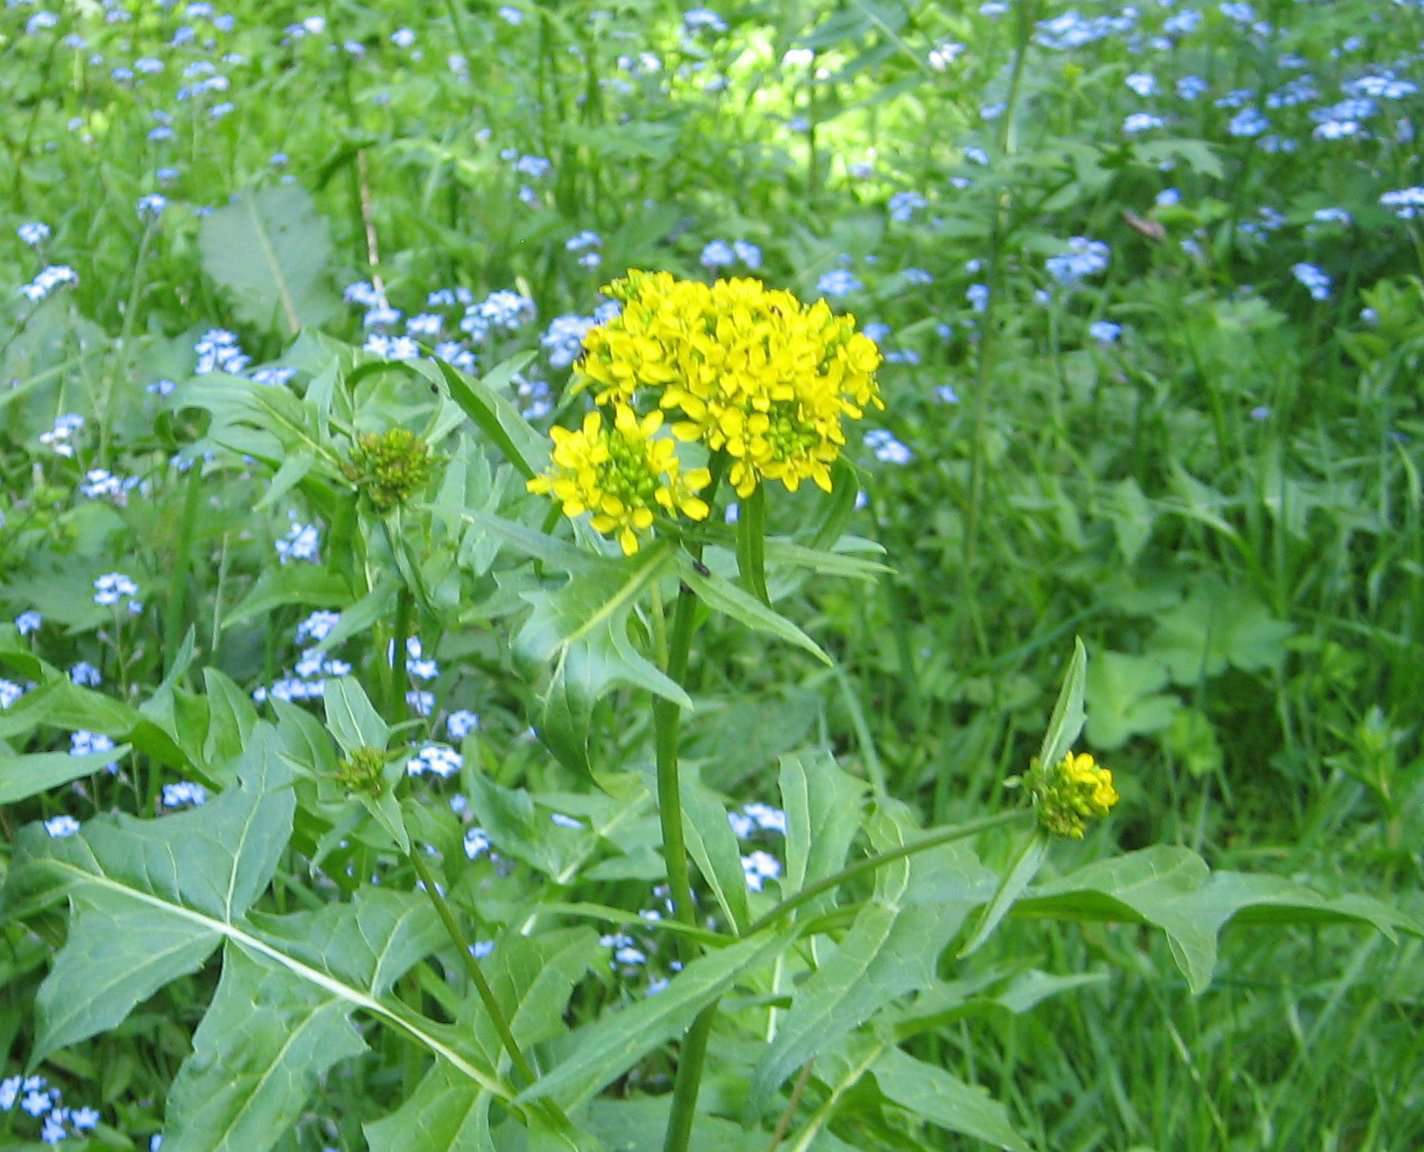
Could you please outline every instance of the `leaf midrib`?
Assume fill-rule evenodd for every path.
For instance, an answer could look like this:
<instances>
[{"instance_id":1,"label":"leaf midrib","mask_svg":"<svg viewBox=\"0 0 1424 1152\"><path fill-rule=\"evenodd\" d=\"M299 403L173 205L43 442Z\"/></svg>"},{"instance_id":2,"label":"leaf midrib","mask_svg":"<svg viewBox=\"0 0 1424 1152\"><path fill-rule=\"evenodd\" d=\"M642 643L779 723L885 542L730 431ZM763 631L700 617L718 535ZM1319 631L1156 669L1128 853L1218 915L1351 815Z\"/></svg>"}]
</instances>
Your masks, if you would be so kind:
<instances>
[{"instance_id":1,"label":"leaf midrib","mask_svg":"<svg viewBox=\"0 0 1424 1152\"><path fill-rule=\"evenodd\" d=\"M304 963L238 926L182 905L172 903L119 882L106 875L97 875L61 861L50 859L43 866L72 874L80 883L91 884L197 924L271 960L295 975L365 1011L409 1035L435 1055L444 1059L469 1079L502 1100L511 1100L514 1093L500 1081L472 1064L458 1052L374 997Z\"/></svg>"},{"instance_id":2,"label":"leaf midrib","mask_svg":"<svg viewBox=\"0 0 1424 1152\"><path fill-rule=\"evenodd\" d=\"M257 210L256 197L243 197L249 216L262 248L265 259L272 273L289 328L294 335L300 331L301 324L299 315L284 273L267 233L265 225Z\"/></svg>"}]
</instances>

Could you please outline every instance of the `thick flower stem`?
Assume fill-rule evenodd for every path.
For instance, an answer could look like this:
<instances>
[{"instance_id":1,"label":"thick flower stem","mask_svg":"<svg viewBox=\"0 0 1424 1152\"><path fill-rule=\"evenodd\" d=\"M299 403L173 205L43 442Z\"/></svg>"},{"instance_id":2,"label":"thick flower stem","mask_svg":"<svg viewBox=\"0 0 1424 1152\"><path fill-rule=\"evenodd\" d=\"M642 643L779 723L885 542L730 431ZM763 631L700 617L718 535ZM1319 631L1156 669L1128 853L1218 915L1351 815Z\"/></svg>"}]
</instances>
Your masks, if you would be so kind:
<instances>
[{"instance_id":1,"label":"thick flower stem","mask_svg":"<svg viewBox=\"0 0 1424 1152\"><path fill-rule=\"evenodd\" d=\"M692 899L690 873L683 832L678 763L681 710L675 702L659 697L654 700L657 787L664 856L676 917L684 923L695 926L696 918ZM679 685L685 679L696 612L696 597L685 586L679 593L674 612L666 671L669 678Z\"/></svg>"},{"instance_id":2,"label":"thick flower stem","mask_svg":"<svg viewBox=\"0 0 1424 1152\"><path fill-rule=\"evenodd\" d=\"M696 913L692 897L690 873L683 832L678 759L680 712L678 704L660 697L654 699L654 713L658 801L664 856L676 918L684 924L696 926ZM702 1010L688 1031L681 1049L670 1114L664 1142L664 1152L684 1152L688 1147L711 1028L716 1012L715 1003ZM686 586L679 591L668 647L666 674L679 685L685 680L697 607L695 596ZM688 939L679 942L681 958L685 964L695 956L695 945Z\"/></svg>"}]
</instances>

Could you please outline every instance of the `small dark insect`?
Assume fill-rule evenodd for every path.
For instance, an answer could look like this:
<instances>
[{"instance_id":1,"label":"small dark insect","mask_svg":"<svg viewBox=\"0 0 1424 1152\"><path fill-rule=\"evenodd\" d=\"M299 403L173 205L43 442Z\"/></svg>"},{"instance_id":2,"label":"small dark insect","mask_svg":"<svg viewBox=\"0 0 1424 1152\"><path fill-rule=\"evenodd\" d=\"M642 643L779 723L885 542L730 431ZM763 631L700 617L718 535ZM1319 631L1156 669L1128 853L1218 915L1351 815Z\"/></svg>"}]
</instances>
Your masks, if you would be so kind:
<instances>
[{"instance_id":1,"label":"small dark insect","mask_svg":"<svg viewBox=\"0 0 1424 1152\"><path fill-rule=\"evenodd\" d=\"M1165 228L1158 221L1146 219L1129 210L1124 210L1122 214L1125 222L1136 231L1149 239L1159 242L1165 239L1166 233Z\"/></svg>"},{"instance_id":2,"label":"small dark insect","mask_svg":"<svg viewBox=\"0 0 1424 1152\"><path fill-rule=\"evenodd\" d=\"M710 577L711 574L710 569L699 560L693 560L693 567L702 577Z\"/></svg>"}]
</instances>

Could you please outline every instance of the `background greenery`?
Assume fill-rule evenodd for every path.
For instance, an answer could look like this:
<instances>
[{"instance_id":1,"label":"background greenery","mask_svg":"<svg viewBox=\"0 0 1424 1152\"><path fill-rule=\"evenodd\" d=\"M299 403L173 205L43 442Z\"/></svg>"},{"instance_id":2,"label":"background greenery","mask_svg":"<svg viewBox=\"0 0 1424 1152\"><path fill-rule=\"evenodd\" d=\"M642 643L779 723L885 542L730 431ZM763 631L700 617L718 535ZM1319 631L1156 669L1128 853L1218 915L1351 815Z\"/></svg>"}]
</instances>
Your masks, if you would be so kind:
<instances>
[{"instance_id":1,"label":"background greenery","mask_svg":"<svg viewBox=\"0 0 1424 1152\"><path fill-rule=\"evenodd\" d=\"M193 629L209 701L341 673L299 669L294 630L315 608L352 609L338 518L309 499L296 468L278 473L213 449L216 424L242 424L212 367L248 378L274 364L310 391L342 341L400 358L410 318L433 310L483 373L523 348L537 355L500 386L538 426L567 417L555 318L591 316L600 284L632 266L711 276L712 241L748 244L727 264L882 325L884 411L864 446L852 532L881 544L890 572L872 584L801 575L772 588L779 607L834 658L833 669L727 622L703 628L684 743L704 782L738 803L777 803L776 758L817 742L936 825L1016 804L1005 784L1035 753L1075 633L1089 648L1085 745L1112 769L1124 802L1083 844L1054 849L1057 872L1122 849L1182 844L1217 868L1270 872L1420 910L1423 535L1420 525L1422 307L1417 89L1424 11L1409 2L1094 5L736 2L706 17L662 3L463 4L19 4L0 13L0 609L43 615L39 630L0 628L2 672L17 689L89 665L39 707L0 695L0 756L73 751L76 729L122 741L3 812L7 842L25 822L120 809L154 815L177 774L131 740L125 709L150 700ZM1226 935L1212 986L1193 996L1160 937L1123 925L1055 926L1011 920L961 977L998 990L990 1004L937 1021L917 1052L990 1090L1035 1148L1409 1148L1424 1144L1420 944L1338 929L1238 927ZM510 901L568 863L546 812L599 821L597 805L527 732L539 705L508 640L512 600L496 597L420 637L440 668L409 739L444 738L465 753L465 776L430 792L432 813L488 780L542 797L537 841L553 858L507 860L480 890ZM216 980L207 972L169 985L111 1034L51 1053L42 1071L68 1102L102 1112L95 1147L145 1147ZM319 1083L289 1146L365 1148L361 1124L387 1112L414 1071L396 1042L339 1069ZM33 1048L32 1004L53 945L12 923L1 959L0 1041L9 1075ZM885 1121L859 1084L834 1129L850 1147L958 1146L955 1136ZM647 711L628 693L595 713L595 756L614 766L650 755ZM612 968L574 994L575 1019L668 974L659 956ZM527 306L496 297L483 341L457 327L466 304L427 305L440 289L523 294ZM400 711L404 692L375 643L333 648ZM585 898L636 906L650 885L633 867L592 877ZM94 580L115 571L136 582L140 612L94 603ZM473 459L456 503L500 502L500 480ZM413 403L414 377L384 373L367 384L388 412ZM316 528L318 561L278 561L293 526ZM0 1119L4 1147L38 1139L40 1127L14 1105ZM628 1097L667 1087L656 1058L629 1074ZM78 283L22 295L48 265L72 268ZM807 501L772 503L772 530L803 524ZM477 732L451 741L446 719L459 709L479 712ZM1007 842L980 846L988 865L1008 862ZM377 632L385 605L359 600ZM203 685L197 665L169 687Z\"/></svg>"}]
</instances>

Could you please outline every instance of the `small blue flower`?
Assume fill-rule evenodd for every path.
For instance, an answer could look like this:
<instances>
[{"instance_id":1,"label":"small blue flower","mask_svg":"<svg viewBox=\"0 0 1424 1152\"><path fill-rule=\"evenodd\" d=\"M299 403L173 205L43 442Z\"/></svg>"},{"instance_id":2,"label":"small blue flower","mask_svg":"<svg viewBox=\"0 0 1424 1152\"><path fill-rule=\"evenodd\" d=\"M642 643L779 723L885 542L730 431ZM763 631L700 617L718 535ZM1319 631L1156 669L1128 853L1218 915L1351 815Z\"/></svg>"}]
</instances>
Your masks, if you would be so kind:
<instances>
[{"instance_id":1,"label":"small blue flower","mask_svg":"<svg viewBox=\"0 0 1424 1152\"><path fill-rule=\"evenodd\" d=\"M816 290L819 294L833 298L845 296L862 290L863 285L849 270L837 268L824 273L818 281Z\"/></svg>"},{"instance_id":2,"label":"small blue flower","mask_svg":"<svg viewBox=\"0 0 1424 1152\"><path fill-rule=\"evenodd\" d=\"M1317 301L1324 301L1329 299L1332 293L1332 281L1330 276L1312 264L1301 262L1292 266L1292 274L1299 283L1306 288L1312 298Z\"/></svg>"}]
</instances>

